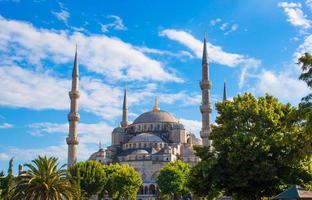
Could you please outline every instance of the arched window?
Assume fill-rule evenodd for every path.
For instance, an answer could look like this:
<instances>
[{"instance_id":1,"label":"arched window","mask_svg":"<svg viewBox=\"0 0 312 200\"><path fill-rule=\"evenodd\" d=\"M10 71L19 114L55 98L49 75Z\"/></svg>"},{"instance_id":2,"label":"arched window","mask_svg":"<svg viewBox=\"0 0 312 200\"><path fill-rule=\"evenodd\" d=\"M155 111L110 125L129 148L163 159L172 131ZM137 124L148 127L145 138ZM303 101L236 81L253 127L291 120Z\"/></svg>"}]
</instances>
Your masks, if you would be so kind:
<instances>
[{"instance_id":1,"label":"arched window","mask_svg":"<svg viewBox=\"0 0 312 200\"><path fill-rule=\"evenodd\" d=\"M154 185L152 183L149 187L149 194L156 194L156 189Z\"/></svg>"},{"instance_id":2,"label":"arched window","mask_svg":"<svg viewBox=\"0 0 312 200\"><path fill-rule=\"evenodd\" d=\"M150 125L151 129L152 131L153 129L153 124Z\"/></svg>"},{"instance_id":3,"label":"arched window","mask_svg":"<svg viewBox=\"0 0 312 200\"><path fill-rule=\"evenodd\" d=\"M144 194L148 194L148 186L145 186L144 189Z\"/></svg>"}]
</instances>

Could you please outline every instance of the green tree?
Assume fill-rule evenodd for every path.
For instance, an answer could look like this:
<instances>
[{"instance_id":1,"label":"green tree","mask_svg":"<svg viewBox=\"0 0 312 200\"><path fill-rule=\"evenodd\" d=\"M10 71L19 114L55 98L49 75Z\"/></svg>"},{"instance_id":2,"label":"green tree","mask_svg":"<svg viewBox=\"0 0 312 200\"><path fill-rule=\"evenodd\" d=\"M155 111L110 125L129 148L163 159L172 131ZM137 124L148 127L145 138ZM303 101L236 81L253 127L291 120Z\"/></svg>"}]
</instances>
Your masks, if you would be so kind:
<instances>
[{"instance_id":1,"label":"green tree","mask_svg":"<svg viewBox=\"0 0 312 200\"><path fill-rule=\"evenodd\" d=\"M305 130L306 132L311 134L312 132L312 93L311 93L307 95L308 96L302 98L302 102L299 105L299 109L298 114L302 119L301 123L305 126ZM303 54L298 60L298 64L301 65L302 72L299 77L299 79L305 82L310 89L312 89L312 55L308 53ZM306 184L307 189L308 189L312 190L312 181L311 179L310 183ZM307 165L307 169L312 170L312 158L310 161L310 165Z\"/></svg>"},{"instance_id":2,"label":"green tree","mask_svg":"<svg viewBox=\"0 0 312 200\"><path fill-rule=\"evenodd\" d=\"M77 199L77 190L70 182L67 177L67 171L62 168L66 165L59 167L58 166L57 158L53 157L43 157L39 156L39 157L33 160L31 164L25 164L24 166L29 170L21 172L16 181L16 185L14 189L13 199L26 200L32 199L49 200L57 200L66 199L68 200Z\"/></svg>"},{"instance_id":3,"label":"green tree","mask_svg":"<svg viewBox=\"0 0 312 200\"><path fill-rule=\"evenodd\" d=\"M298 59L298 64L301 65L302 72L299 77L299 79L305 82L306 82L307 86L311 89L312 89L312 55L308 53L306 53ZM311 93L302 99L304 100L302 101L306 102L310 102L312 99L312 93Z\"/></svg>"},{"instance_id":4,"label":"green tree","mask_svg":"<svg viewBox=\"0 0 312 200\"><path fill-rule=\"evenodd\" d=\"M189 177L190 172L190 168L189 165L184 162L180 160L176 160L178 161L168 163L167 165L160 170L160 173L156 181L160 190L162 195L167 196L173 195L176 198L178 198L189 193L190 192L187 186L187 182Z\"/></svg>"},{"instance_id":5,"label":"green tree","mask_svg":"<svg viewBox=\"0 0 312 200\"><path fill-rule=\"evenodd\" d=\"M297 184L301 185L312 179L312 173L306 167L311 159L311 145L312 135L304 131L302 120L297 114L297 109L289 104L283 104L273 97L268 95L257 98L247 93L241 96L239 95L231 101L220 102L216 105L218 113L216 124L212 128L211 138L214 147L211 153L204 153L205 149L198 150L198 154L207 165L202 164L202 166L197 168L196 175L202 176L201 182L210 181L207 186L212 190L216 189L237 199L244 200L259 199L262 197L274 195L287 187L288 184Z\"/></svg>"},{"instance_id":6,"label":"green tree","mask_svg":"<svg viewBox=\"0 0 312 200\"><path fill-rule=\"evenodd\" d=\"M82 197L90 198L93 195L95 195L102 191L105 184L106 184L107 178L104 170L101 163L94 161L87 161L85 162L80 162L69 168L69 173L71 178L79 185Z\"/></svg>"},{"instance_id":7,"label":"green tree","mask_svg":"<svg viewBox=\"0 0 312 200\"><path fill-rule=\"evenodd\" d=\"M204 197L210 200L215 198L219 196L220 195L222 190L218 184L221 177L219 177L217 172L218 168L217 162L216 155L207 148L197 147L195 146L194 148L196 152L197 156L199 156L202 160L193 167L191 169L190 175L187 183L194 196L203 197Z\"/></svg>"},{"instance_id":8,"label":"green tree","mask_svg":"<svg viewBox=\"0 0 312 200\"><path fill-rule=\"evenodd\" d=\"M104 185L104 190L102 194L107 193L113 199L136 199L136 196L137 192L142 184L142 181L138 172L132 167L128 165L112 164L108 165L104 165L103 167L105 172L107 176L107 182L105 186Z\"/></svg>"},{"instance_id":9,"label":"green tree","mask_svg":"<svg viewBox=\"0 0 312 200\"><path fill-rule=\"evenodd\" d=\"M0 198L4 198L2 199L7 200L11 199L13 191L14 183L14 178L15 180L13 173L13 158L11 158L9 162L9 166L7 174L5 177L3 171L0 176L0 187L1 193Z\"/></svg>"}]
</instances>

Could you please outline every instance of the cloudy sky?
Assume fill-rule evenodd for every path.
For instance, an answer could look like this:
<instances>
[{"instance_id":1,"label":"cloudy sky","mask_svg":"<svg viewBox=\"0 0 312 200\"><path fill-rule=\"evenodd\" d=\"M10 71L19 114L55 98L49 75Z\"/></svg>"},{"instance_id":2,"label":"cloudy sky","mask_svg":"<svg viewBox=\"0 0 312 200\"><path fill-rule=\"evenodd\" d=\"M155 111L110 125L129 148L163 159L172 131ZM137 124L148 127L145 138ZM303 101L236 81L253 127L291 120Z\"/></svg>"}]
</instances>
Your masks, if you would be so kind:
<instances>
[{"instance_id":1,"label":"cloudy sky","mask_svg":"<svg viewBox=\"0 0 312 200\"><path fill-rule=\"evenodd\" d=\"M161 109L171 112L191 131L198 135L201 117L199 112L200 96L199 82L201 69L202 41L206 32L208 43L208 55L211 66L212 96L213 103L222 99L223 83L226 79L230 98L240 93L251 92L257 96L267 93L277 96L281 101L296 105L308 91L304 83L297 80L300 69L296 64L297 58L304 52L312 52L312 0L292 1L270 0L266 1L250 0L226 1L215 0L207 1L167 0L149 1L112 0L100 1L89 0L78 4L70 1L20 0L0 0L0 170L6 170L9 158L14 157L16 164L28 162L36 156L44 154L58 156L63 163L67 157L65 139L68 132L67 115L69 111L69 100L68 96L75 45L77 43L81 73L81 98L79 102L81 118L79 129L79 160L85 160L93 152L97 150L99 141L105 146L109 145L113 127L117 127L120 121L123 91L126 86L128 90L130 120L132 121L143 112L151 110L155 96L159 97Z\"/></svg>"}]
</instances>

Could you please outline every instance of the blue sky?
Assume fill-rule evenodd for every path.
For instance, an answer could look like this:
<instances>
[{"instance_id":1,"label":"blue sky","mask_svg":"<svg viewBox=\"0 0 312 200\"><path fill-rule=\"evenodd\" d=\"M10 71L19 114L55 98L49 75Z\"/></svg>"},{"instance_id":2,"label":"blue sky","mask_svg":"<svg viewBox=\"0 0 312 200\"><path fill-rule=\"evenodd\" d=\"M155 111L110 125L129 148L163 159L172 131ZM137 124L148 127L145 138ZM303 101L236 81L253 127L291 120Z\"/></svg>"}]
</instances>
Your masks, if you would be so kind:
<instances>
[{"instance_id":1,"label":"blue sky","mask_svg":"<svg viewBox=\"0 0 312 200\"><path fill-rule=\"evenodd\" d=\"M44 154L58 156L63 163L66 159L67 151L65 140L68 131L67 116L69 109L69 100L68 96L75 46L77 42L80 67L82 97L79 101L81 119L79 127L79 160L85 160L93 152L97 150L99 140L106 146L110 143L110 132L120 123L123 89L128 88L130 120L133 121L139 114L152 108L154 97L158 96L161 109L171 112L191 131L198 135L201 117L199 112L200 96L199 84L201 68L202 42L205 33L207 34L212 88L212 99L213 103L222 99L223 81L227 82L227 93L230 98L240 93L251 92L257 96L268 93L278 97L283 102L289 102L295 105L309 92L304 83L297 80L300 69L295 63L298 56L304 52L312 52L312 1L279 1L275 0L265 1L248 0L228 1L213 0L209 1L131 1L125 0L87 1L76 3L72 1L16 0L0 0L0 170L6 170L8 161L11 157L15 157L15 164L28 162L38 155Z\"/></svg>"}]
</instances>

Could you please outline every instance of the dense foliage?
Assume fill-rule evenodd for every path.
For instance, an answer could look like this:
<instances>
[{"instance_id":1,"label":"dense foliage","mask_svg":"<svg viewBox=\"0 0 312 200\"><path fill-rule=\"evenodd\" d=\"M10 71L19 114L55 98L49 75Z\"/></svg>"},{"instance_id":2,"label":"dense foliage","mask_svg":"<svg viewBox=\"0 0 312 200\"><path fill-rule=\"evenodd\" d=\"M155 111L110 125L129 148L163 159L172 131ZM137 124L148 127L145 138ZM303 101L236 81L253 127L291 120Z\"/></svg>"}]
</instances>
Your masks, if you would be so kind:
<instances>
[{"instance_id":1,"label":"dense foliage","mask_svg":"<svg viewBox=\"0 0 312 200\"><path fill-rule=\"evenodd\" d=\"M10 200L12 196L14 184L14 180L15 180L13 173L13 158L11 158L9 162L9 166L7 174L7 176L6 177L2 171L0 174L0 199L6 200Z\"/></svg>"},{"instance_id":2,"label":"dense foliage","mask_svg":"<svg viewBox=\"0 0 312 200\"><path fill-rule=\"evenodd\" d=\"M69 172L70 176L78 185L78 187L81 189L80 196L88 198L99 193L103 188L106 183L107 179L106 175L101 163L94 161L88 161L84 162L80 162L69 168Z\"/></svg>"},{"instance_id":3,"label":"dense foliage","mask_svg":"<svg viewBox=\"0 0 312 200\"><path fill-rule=\"evenodd\" d=\"M128 165L112 164L108 165L104 165L103 167L105 172L107 176L107 181L105 186L104 187L104 191L101 193L103 194L107 193L112 199L136 199L137 192L142 184L142 181L138 172L132 167Z\"/></svg>"},{"instance_id":4,"label":"dense foliage","mask_svg":"<svg viewBox=\"0 0 312 200\"><path fill-rule=\"evenodd\" d=\"M187 194L190 192L187 186L187 182L189 177L190 169L190 168L187 164L180 160L176 160L178 161L168 163L165 167L160 170L160 173L157 179L157 183L161 193L164 196L173 196L176 198Z\"/></svg>"},{"instance_id":5,"label":"dense foliage","mask_svg":"<svg viewBox=\"0 0 312 200\"><path fill-rule=\"evenodd\" d=\"M241 96L234 97L233 101L229 101L221 102L216 105L218 113L216 121L217 125L213 126L211 137L213 141L214 149L210 152L206 149L198 149L198 155L202 158L202 162L192 170L192 174L198 178L191 178L191 185L200 186L191 188L198 194L204 196L221 191L237 199L259 199L264 196L271 196L281 191L289 184L296 184L301 185L311 180L312 176L312 172L306 168L311 158L311 145L312 135L306 132L299 115L297 109L288 104L282 104L275 98L269 95L257 98L248 93ZM204 186L211 193L203 191Z\"/></svg>"},{"instance_id":6,"label":"dense foliage","mask_svg":"<svg viewBox=\"0 0 312 200\"><path fill-rule=\"evenodd\" d=\"M25 164L28 170L21 172L17 178L16 183L14 190L13 199L26 200L32 199L49 200L58 200L65 199L69 200L73 199L77 199L77 192L76 187L73 186L67 178L67 170L61 169L65 166L58 167L58 163L56 158L52 157L48 158L39 156L38 158L33 160L31 164Z\"/></svg>"}]
</instances>

